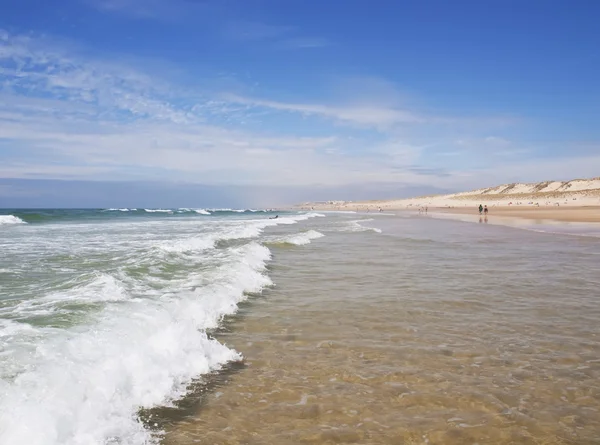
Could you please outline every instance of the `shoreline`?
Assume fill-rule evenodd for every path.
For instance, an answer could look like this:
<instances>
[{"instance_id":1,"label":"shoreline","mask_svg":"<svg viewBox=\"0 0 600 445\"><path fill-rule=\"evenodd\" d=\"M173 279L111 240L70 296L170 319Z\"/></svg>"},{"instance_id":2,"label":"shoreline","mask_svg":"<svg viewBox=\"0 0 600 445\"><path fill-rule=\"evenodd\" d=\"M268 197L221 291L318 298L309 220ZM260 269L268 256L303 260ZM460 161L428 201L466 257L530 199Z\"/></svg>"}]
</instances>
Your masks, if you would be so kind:
<instances>
[{"instance_id":1,"label":"shoreline","mask_svg":"<svg viewBox=\"0 0 600 445\"><path fill-rule=\"evenodd\" d=\"M536 221L575 222L580 223L600 223L600 206L584 206L562 207L513 207L504 206L500 207L493 207L489 209L488 217L496 216L531 220ZM480 216L476 208L459 208L431 208L428 212Z\"/></svg>"},{"instance_id":2,"label":"shoreline","mask_svg":"<svg viewBox=\"0 0 600 445\"><path fill-rule=\"evenodd\" d=\"M599 420L595 416L599 401L589 397L587 390L598 372L598 343L590 341L599 309L594 301L594 269L589 267L598 244L581 243L577 240L535 236L523 231L486 230L483 226L438 223L432 216L378 218L385 235L332 230L331 223L315 217L307 226L327 235L301 248L273 246L274 262L269 275L275 285L259 297L253 298L236 314L232 324L217 334L218 339L245 356L238 372L225 372L218 385L201 393L196 410L171 422L166 429L164 445L187 445L222 443L275 444L280 445L350 443L373 445L395 443L493 444L587 442L598 435ZM334 215L343 228L355 215Z\"/></svg>"},{"instance_id":3,"label":"shoreline","mask_svg":"<svg viewBox=\"0 0 600 445\"><path fill-rule=\"evenodd\" d=\"M536 183L516 183L452 194L421 196L412 198L353 201L332 200L315 202L306 202L301 205L294 205L295 210L334 211L376 212L407 211L417 214L428 213L468 214L479 215L478 208L481 204L487 206L491 215L539 221L552 221L590 223L600 223L600 177L590 179L579 179L565 182L551 181Z\"/></svg>"},{"instance_id":4,"label":"shoreline","mask_svg":"<svg viewBox=\"0 0 600 445\"><path fill-rule=\"evenodd\" d=\"M600 205L594 206L564 206L560 207L508 206L489 206L489 217L493 216L540 221L573 222L578 223L600 223ZM415 214L415 215L424 214L427 208L427 214L446 214L480 216L477 209L477 204L466 206L443 206L402 207L389 205L385 202L378 202L377 204L355 203L338 206L332 205L320 205L296 207L295 210L330 211L350 211L359 214L377 214L391 211Z\"/></svg>"},{"instance_id":5,"label":"shoreline","mask_svg":"<svg viewBox=\"0 0 600 445\"><path fill-rule=\"evenodd\" d=\"M294 210L325 211L350 211L362 214L373 214L389 212L398 212L418 214L430 213L480 216L478 210L480 204L487 205L489 212L488 216L496 216L537 221L547 221L583 223L600 223L600 202L579 202L575 204L567 201L557 205L546 204L542 205L517 203L513 204L498 202L492 204L483 200L461 200L412 199L408 200L393 200L347 202L309 203L293 207Z\"/></svg>"}]
</instances>

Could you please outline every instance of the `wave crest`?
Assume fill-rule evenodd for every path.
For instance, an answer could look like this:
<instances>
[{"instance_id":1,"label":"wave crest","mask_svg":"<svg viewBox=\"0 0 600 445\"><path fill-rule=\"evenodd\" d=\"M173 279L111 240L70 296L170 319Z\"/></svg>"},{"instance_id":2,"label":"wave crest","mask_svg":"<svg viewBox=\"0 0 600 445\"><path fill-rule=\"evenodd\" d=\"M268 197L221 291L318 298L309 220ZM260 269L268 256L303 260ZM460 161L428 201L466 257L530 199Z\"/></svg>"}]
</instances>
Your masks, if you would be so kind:
<instances>
[{"instance_id":1,"label":"wave crest","mask_svg":"<svg viewBox=\"0 0 600 445\"><path fill-rule=\"evenodd\" d=\"M21 219L20 218L13 215L0 215L0 225L24 224L26 224L26 222Z\"/></svg>"}]
</instances>

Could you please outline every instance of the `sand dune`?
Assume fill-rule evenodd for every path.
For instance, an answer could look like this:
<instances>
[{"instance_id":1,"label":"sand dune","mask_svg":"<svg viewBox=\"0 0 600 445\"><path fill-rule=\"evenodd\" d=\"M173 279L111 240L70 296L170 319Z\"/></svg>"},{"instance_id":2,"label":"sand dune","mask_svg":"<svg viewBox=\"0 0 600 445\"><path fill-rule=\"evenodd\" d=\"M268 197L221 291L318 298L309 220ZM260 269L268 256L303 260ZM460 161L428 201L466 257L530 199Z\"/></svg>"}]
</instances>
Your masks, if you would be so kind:
<instances>
[{"instance_id":1,"label":"sand dune","mask_svg":"<svg viewBox=\"0 0 600 445\"><path fill-rule=\"evenodd\" d=\"M494 187L447 195L446 198L476 197L491 197L504 198L508 196L553 196L560 197L566 195L571 195L576 193L583 192L583 197L588 194L584 192L596 192L600 191L600 177L591 179L578 179L570 181L549 181L534 183L518 183L506 184Z\"/></svg>"},{"instance_id":2,"label":"sand dune","mask_svg":"<svg viewBox=\"0 0 600 445\"><path fill-rule=\"evenodd\" d=\"M541 217L551 219L575 221L600 221L600 177L589 179L577 179L569 181L547 181L535 183L515 183L445 195L425 196L407 199L360 201L331 201L316 203L305 203L300 207L318 210L344 210L365 211L408 210L421 211L427 208L428 212L443 211L466 213L474 211L480 204L488 206L493 213L514 216L530 217L537 214ZM579 211L573 212L565 211L565 207L574 210Z\"/></svg>"}]
</instances>

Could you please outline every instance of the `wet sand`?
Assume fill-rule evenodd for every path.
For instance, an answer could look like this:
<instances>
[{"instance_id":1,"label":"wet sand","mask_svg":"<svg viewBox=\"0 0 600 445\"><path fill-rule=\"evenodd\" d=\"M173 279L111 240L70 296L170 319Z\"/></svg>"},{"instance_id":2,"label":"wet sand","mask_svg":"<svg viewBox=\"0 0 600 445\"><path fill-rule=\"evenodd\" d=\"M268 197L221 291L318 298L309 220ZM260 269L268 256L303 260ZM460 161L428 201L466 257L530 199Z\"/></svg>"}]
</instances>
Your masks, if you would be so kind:
<instances>
[{"instance_id":1,"label":"wet sand","mask_svg":"<svg viewBox=\"0 0 600 445\"><path fill-rule=\"evenodd\" d=\"M569 222L600 222L600 206L580 206L552 206L548 207L544 206L537 207L528 205L530 206L499 206L489 207L489 216L495 215L504 217L523 218L533 220L547 220ZM479 215L476 207L455 207L451 208L430 208L428 211L442 213L467 214Z\"/></svg>"},{"instance_id":2,"label":"wet sand","mask_svg":"<svg viewBox=\"0 0 600 445\"><path fill-rule=\"evenodd\" d=\"M597 444L600 436L600 333L597 323L600 312L597 271L599 240L535 234L506 227L437 220L393 217L370 222L381 227L384 233L334 233L319 229L327 236L300 248L273 248L274 258L270 274L277 286L262 296L252 298L217 337L244 354L244 365L218 376L186 410L186 415L173 417L163 441L165 445L210 444L325 444L348 443L371 444Z\"/></svg>"}]
</instances>

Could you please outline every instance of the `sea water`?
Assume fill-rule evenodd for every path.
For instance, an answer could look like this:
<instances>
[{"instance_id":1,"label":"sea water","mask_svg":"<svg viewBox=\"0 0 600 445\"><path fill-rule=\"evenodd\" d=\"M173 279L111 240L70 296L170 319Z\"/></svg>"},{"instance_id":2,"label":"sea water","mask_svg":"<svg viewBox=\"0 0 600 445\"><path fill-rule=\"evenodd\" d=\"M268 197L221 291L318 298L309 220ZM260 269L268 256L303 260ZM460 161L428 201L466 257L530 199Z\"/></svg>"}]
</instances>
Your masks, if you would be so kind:
<instances>
[{"instance_id":1,"label":"sea water","mask_svg":"<svg viewBox=\"0 0 600 445\"><path fill-rule=\"evenodd\" d=\"M281 213L261 212L200 209L116 209L100 211L6 211L0 222L0 444L160 444L168 445L233 443L290 445L300 443L421 444L508 443L531 444L594 443L600 435L600 299L599 262L600 242L593 227L567 234L495 225L491 215L488 224L434 219L421 214L371 215L348 213Z\"/></svg>"},{"instance_id":2,"label":"sea water","mask_svg":"<svg viewBox=\"0 0 600 445\"><path fill-rule=\"evenodd\" d=\"M594 444L600 436L600 243L595 225L569 235L555 232L556 227L517 228L498 225L491 215L487 223L443 220L407 212L394 216L339 214L305 221L304 227L326 235L298 249L272 244L273 259L269 275L277 287L265 289L263 297L249 299L216 338L244 354L244 364L219 372L214 380L173 408L159 411L158 418L165 430L164 445L231 444L281 445L334 443L458 445L471 444Z\"/></svg>"},{"instance_id":3,"label":"sea water","mask_svg":"<svg viewBox=\"0 0 600 445\"><path fill-rule=\"evenodd\" d=\"M188 383L194 378L241 358L241 354L209 337L206 330L217 326L224 315L235 313L239 302L273 284L265 270L272 255L264 240L300 246L322 236L318 231L303 231L302 222L322 215L314 213L285 213L272 220L276 213L266 211L219 209L106 209L102 210L6 210L0 216L0 444L149 444L161 434L141 422L138 415L140 408L168 404L184 394Z\"/></svg>"}]
</instances>

